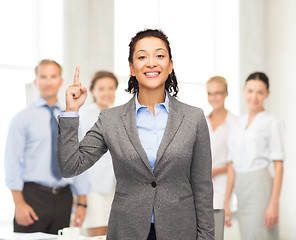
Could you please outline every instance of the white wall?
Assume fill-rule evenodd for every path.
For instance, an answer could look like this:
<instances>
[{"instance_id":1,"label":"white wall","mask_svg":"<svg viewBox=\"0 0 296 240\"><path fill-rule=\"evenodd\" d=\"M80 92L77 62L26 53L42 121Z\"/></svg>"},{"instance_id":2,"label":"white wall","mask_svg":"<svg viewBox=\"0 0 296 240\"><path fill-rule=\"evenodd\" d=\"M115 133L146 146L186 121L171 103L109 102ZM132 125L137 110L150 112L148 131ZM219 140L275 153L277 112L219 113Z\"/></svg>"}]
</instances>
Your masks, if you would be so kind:
<instances>
[{"instance_id":1,"label":"white wall","mask_svg":"<svg viewBox=\"0 0 296 240\"><path fill-rule=\"evenodd\" d=\"M64 102L65 89L72 83L76 65L80 64L80 79L83 85L87 87L89 86L89 81L96 70L107 70L114 71L114 13L113 0L64 0L64 62L63 66L64 70L64 84L59 93L59 99ZM88 97L88 102L90 102L92 98Z\"/></svg>"}]
</instances>

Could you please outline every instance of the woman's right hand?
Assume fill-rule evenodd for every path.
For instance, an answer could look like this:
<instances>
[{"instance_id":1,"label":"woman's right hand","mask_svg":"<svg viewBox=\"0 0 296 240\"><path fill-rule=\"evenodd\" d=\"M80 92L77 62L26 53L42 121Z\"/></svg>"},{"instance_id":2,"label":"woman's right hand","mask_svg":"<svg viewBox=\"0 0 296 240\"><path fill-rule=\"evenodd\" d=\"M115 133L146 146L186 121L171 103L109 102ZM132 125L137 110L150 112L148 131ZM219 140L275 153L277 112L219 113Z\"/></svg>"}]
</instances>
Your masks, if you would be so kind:
<instances>
[{"instance_id":1,"label":"woman's right hand","mask_svg":"<svg viewBox=\"0 0 296 240\"><path fill-rule=\"evenodd\" d=\"M231 227L232 226L231 221L231 212L229 206L229 204L227 203L224 204L225 216L225 224L227 227Z\"/></svg>"},{"instance_id":2,"label":"woman's right hand","mask_svg":"<svg viewBox=\"0 0 296 240\"><path fill-rule=\"evenodd\" d=\"M66 107L65 112L70 112L79 111L80 108L84 103L86 99L87 95L87 91L86 87L82 87L80 82L79 81L79 66L77 66L75 72L74 79L74 83L67 88L66 93Z\"/></svg>"}]
</instances>

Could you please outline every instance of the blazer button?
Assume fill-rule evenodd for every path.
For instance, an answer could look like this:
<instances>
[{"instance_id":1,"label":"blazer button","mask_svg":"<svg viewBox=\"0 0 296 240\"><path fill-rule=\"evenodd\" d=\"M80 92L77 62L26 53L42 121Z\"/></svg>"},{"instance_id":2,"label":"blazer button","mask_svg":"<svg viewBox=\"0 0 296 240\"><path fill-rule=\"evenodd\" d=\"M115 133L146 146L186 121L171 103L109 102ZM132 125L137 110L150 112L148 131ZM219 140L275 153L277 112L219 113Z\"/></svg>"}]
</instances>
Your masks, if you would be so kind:
<instances>
[{"instance_id":1,"label":"blazer button","mask_svg":"<svg viewBox=\"0 0 296 240\"><path fill-rule=\"evenodd\" d=\"M155 188L156 188L157 185L156 182L153 181L151 184L152 187Z\"/></svg>"}]
</instances>

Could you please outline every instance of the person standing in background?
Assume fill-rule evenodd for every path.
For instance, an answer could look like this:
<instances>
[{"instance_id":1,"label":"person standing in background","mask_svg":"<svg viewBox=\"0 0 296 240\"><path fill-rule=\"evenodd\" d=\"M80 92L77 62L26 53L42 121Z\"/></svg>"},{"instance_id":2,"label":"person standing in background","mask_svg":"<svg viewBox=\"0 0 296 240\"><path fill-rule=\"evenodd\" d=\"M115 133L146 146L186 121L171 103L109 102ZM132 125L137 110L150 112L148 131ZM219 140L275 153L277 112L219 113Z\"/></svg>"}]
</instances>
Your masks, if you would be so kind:
<instances>
[{"instance_id":1,"label":"person standing in background","mask_svg":"<svg viewBox=\"0 0 296 240\"><path fill-rule=\"evenodd\" d=\"M284 150L283 135L284 129L283 122L273 115L267 112L264 108L264 101L269 97L269 81L267 76L261 72L256 72L249 75L246 81L244 89L245 98L249 109L249 113L239 118L232 123L228 141L229 154L228 158L231 163L228 172L228 182L225 203L225 224L231 227L231 214L229 208L229 199L234 185L235 190L238 202L238 216L242 240L252 240L256 239L265 240L279 240L278 226L279 208L279 202L283 173L283 161L285 157ZM272 162L274 166L274 174L273 179L269 174L268 167Z\"/></svg>"},{"instance_id":2,"label":"person standing in background","mask_svg":"<svg viewBox=\"0 0 296 240\"><path fill-rule=\"evenodd\" d=\"M235 118L233 114L225 109L225 100L228 95L227 83L226 79L220 76L214 76L207 81L207 87L208 101L214 110L207 116L207 120L209 128L211 142L212 158L212 173L214 193L214 209L223 209L226 191L227 181L228 162L227 159L227 140L229 132L229 128L230 124Z\"/></svg>"},{"instance_id":3,"label":"person standing in background","mask_svg":"<svg viewBox=\"0 0 296 240\"><path fill-rule=\"evenodd\" d=\"M93 236L106 235L108 221L115 190L115 179L111 157L109 150L98 162L83 174L86 174L91 187L91 189L87 197L88 208L87 209L85 222L84 226L86 227L88 236ZM80 111L79 136L79 140L82 140L87 132L95 123L98 119L101 110L109 108L115 102L115 95L118 85L118 81L116 77L113 73L106 71L99 71L94 74L91 83L90 88L94 101L89 107Z\"/></svg>"},{"instance_id":4,"label":"person standing in background","mask_svg":"<svg viewBox=\"0 0 296 240\"><path fill-rule=\"evenodd\" d=\"M57 94L59 89L63 82L62 75L62 68L58 63L52 60L44 59L35 68L36 79L34 81L35 85L38 89L40 94L35 101L20 112L13 118L10 124L7 138L5 156L5 166L6 184L11 190L15 206L14 231L27 233L36 232L42 232L56 234L59 229L69 226L73 199L70 184L78 197L78 202L75 213L74 226L81 226L85 218L86 196L89 186L82 176L77 178L67 179L62 177L59 170L56 156L57 146L58 125L56 117L59 113L61 109L57 99Z\"/></svg>"}]
</instances>

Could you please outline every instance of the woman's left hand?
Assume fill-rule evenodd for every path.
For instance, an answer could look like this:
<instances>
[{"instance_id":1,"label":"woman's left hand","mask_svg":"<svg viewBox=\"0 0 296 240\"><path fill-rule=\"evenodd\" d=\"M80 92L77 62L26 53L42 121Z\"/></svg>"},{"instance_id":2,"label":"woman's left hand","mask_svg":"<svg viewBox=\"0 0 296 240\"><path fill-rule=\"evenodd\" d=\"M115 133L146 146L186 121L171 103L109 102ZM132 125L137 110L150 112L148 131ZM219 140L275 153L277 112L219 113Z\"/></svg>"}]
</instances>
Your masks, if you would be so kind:
<instances>
[{"instance_id":1,"label":"woman's left hand","mask_svg":"<svg viewBox=\"0 0 296 240\"><path fill-rule=\"evenodd\" d=\"M278 221L278 204L276 204L270 203L265 213L264 220L264 222L267 228L270 229L277 225Z\"/></svg>"}]
</instances>

